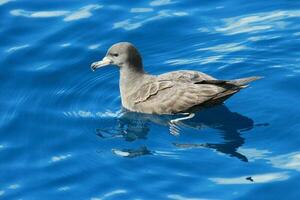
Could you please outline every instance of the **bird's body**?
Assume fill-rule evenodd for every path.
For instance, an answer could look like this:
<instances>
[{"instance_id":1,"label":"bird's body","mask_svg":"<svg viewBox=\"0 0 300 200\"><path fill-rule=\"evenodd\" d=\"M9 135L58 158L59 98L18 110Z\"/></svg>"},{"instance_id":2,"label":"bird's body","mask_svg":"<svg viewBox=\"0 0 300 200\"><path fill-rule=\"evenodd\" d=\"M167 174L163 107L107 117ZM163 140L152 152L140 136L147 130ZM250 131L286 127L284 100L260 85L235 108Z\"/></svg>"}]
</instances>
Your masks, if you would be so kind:
<instances>
[{"instance_id":1,"label":"bird's body","mask_svg":"<svg viewBox=\"0 0 300 200\"><path fill-rule=\"evenodd\" d=\"M228 81L226 80L218 80L211 76L198 71L184 70L170 72L155 76L145 73L142 64L141 57L136 48L129 43L119 43L112 46L103 60L99 62L93 63L92 68L109 64L117 64L120 68L120 89L122 104L125 108L131 111L152 114L172 114L188 112L196 107L216 104L221 103L241 89L246 87L249 82L259 79L261 77L252 77Z\"/></svg>"}]
</instances>

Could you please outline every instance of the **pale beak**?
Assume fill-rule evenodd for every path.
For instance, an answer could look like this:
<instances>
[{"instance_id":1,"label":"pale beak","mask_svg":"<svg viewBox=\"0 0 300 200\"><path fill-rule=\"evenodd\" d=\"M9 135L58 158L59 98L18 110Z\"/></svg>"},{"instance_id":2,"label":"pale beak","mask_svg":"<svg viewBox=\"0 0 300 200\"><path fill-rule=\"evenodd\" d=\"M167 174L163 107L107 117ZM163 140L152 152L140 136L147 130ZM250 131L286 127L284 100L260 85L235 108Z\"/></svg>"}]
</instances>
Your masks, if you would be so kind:
<instances>
[{"instance_id":1,"label":"pale beak","mask_svg":"<svg viewBox=\"0 0 300 200\"><path fill-rule=\"evenodd\" d=\"M93 72L94 71L98 68L109 65L110 64L112 64L112 62L108 57L104 57L101 61L95 62L91 64L91 68Z\"/></svg>"}]
</instances>

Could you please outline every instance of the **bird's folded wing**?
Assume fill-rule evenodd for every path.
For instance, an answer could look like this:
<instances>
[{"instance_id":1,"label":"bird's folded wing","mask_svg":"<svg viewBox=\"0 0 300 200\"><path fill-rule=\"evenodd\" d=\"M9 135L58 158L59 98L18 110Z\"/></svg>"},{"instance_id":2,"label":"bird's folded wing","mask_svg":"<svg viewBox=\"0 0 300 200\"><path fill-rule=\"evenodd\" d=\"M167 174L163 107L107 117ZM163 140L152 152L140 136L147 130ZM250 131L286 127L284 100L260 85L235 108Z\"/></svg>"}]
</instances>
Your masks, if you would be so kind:
<instances>
[{"instance_id":1,"label":"bird's folded wing","mask_svg":"<svg viewBox=\"0 0 300 200\"><path fill-rule=\"evenodd\" d=\"M174 83L171 81L155 81L157 82L153 82L147 83L141 86L138 91L133 94L134 102L135 104L146 101L148 99L152 96L156 95L159 91L164 90L168 88L170 88L174 86Z\"/></svg>"},{"instance_id":2,"label":"bird's folded wing","mask_svg":"<svg viewBox=\"0 0 300 200\"><path fill-rule=\"evenodd\" d=\"M152 109L151 113L175 113L184 111L192 107L203 103L217 96L226 90L226 89L215 85L205 84L202 85L190 83L186 83L171 81L157 81L149 83L143 85L137 92L133 94L135 104L141 108L143 112L148 112Z\"/></svg>"}]
</instances>

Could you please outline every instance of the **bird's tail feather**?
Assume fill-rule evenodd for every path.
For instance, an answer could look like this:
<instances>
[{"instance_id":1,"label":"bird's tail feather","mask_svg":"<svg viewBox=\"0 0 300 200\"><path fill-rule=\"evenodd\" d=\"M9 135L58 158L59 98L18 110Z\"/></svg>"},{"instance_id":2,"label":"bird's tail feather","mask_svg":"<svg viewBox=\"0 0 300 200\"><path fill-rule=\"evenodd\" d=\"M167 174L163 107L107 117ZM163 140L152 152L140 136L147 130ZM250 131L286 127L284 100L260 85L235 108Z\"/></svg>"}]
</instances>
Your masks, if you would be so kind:
<instances>
[{"instance_id":1,"label":"bird's tail feather","mask_svg":"<svg viewBox=\"0 0 300 200\"><path fill-rule=\"evenodd\" d=\"M236 86L238 86L242 88L243 88L247 87L247 83L249 83L256 80L262 79L264 77L258 76L253 76L251 77L250 77L238 79L228 81L228 83L232 84Z\"/></svg>"},{"instance_id":2,"label":"bird's tail feather","mask_svg":"<svg viewBox=\"0 0 300 200\"><path fill-rule=\"evenodd\" d=\"M258 80L264 78L260 76L251 76L253 77L248 77L239 79L229 80L203 80L199 82L194 83L197 84L210 84L217 85L222 87L226 87L228 89L233 90L231 89L237 90L242 89L248 87L248 85L247 84L253 81Z\"/></svg>"}]
</instances>

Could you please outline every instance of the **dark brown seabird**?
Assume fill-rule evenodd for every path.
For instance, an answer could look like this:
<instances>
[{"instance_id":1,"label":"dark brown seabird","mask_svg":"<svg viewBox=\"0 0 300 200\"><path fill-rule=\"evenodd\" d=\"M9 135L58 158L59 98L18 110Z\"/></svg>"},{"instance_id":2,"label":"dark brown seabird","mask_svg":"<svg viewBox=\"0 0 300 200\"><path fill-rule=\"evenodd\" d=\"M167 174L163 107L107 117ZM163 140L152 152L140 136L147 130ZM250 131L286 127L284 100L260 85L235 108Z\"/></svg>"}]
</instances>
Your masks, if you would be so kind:
<instances>
[{"instance_id":1,"label":"dark brown seabird","mask_svg":"<svg viewBox=\"0 0 300 200\"><path fill-rule=\"evenodd\" d=\"M122 106L130 111L152 114L166 114L189 113L194 109L201 106L208 106L221 103L234 94L247 87L248 83L261 78L261 77L256 76L232 80L218 80L211 76L198 71L186 70L173 71L159 75L153 75L147 74L144 70L141 56L137 49L131 44L127 42L122 42L113 45L107 52L106 56L100 61L92 63L92 70L111 64L116 65L120 68L120 89Z\"/></svg>"}]
</instances>

